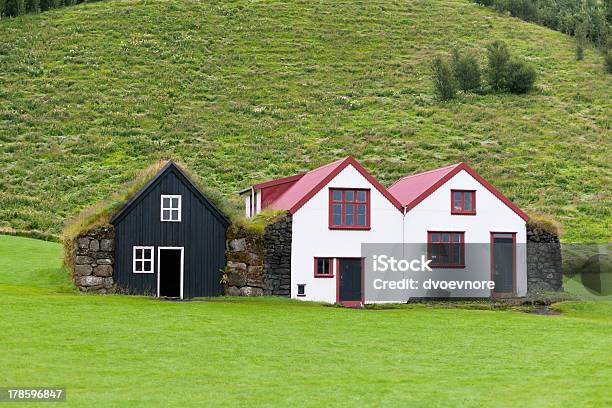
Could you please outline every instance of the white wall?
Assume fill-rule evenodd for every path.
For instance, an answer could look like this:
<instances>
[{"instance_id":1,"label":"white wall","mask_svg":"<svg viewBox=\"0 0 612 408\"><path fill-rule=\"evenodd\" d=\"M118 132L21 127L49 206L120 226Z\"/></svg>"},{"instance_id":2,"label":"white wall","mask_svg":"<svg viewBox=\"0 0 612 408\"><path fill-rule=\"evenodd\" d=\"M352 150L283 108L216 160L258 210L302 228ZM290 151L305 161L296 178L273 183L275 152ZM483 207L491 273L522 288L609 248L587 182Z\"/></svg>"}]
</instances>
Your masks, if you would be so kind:
<instances>
[{"instance_id":1,"label":"white wall","mask_svg":"<svg viewBox=\"0 0 612 408\"><path fill-rule=\"evenodd\" d=\"M305 296L298 299L335 303L336 299L336 272L334 268L334 278L314 278L314 257L361 257L361 243L383 243L402 242L402 212L392 204L363 176L351 164L343 170L293 215L291 297L296 298L298 284L305 284ZM370 188L371 215L370 230L329 230L329 188Z\"/></svg>"},{"instance_id":2,"label":"white wall","mask_svg":"<svg viewBox=\"0 0 612 408\"><path fill-rule=\"evenodd\" d=\"M518 296L525 296L527 289L526 266L526 228L524 220L475 179L465 171L461 171L407 213L405 221L405 232L406 242L422 243L427 241L427 231L465 231L465 242L486 244L490 243L490 232L516 232L517 251L516 258L516 288ZM476 190L476 215L451 215L451 193L453 189ZM490 258L473 255L470 261L468 249L466 252L466 266L479 262L490 263ZM459 269L448 269L446 275L455 277L463 271ZM489 279L490 268L485 265L480 269L487 270L487 275L482 279ZM474 296L488 296L484 292Z\"/></svg>"},{"instance_id":3,"label":"white wall","mask_svg":"<svg viewBox=\"0 0 612 408\"><path fill-rule=\"evenodd\" d=\"M298 299L331 302L336 302L336 263L333 264L334 278L314 278L314 257L340 258L345 257L361 257L361 243L426 243L428 231L465 231L465 243L490 244L490 232L516 232L517 248L517 295L526 295L526 232L525 221L465 171L460 172L405 215L394 206L364 177L353 166L348 166L293 215L291 298L297 298L297 284L305 284L305 296ZM329 188L369 188L371 192L371 229L366 231L358 230L330 230L328 226L329 208ZM451 215L451 189L476 190L476 215ZM481 252L473 251L471 257L468 249L466 256L466 266L478 264L483 271L482 280L490 279L489 257ZM455 279L462 273L462 269L434 270L435 277ZM472 296L489 296L487 292L474 292Z\"/></svg>"},{"instance_id":4,"label":"white wall","mask_svg":"<svg viewBox=\"0 0 612 408\"><path fill-rule=\"evenodd\" d=\"M251 194L249 193L250 194L245 194L245 215L248 219L249 218L252 216L251 213Z\"/></svg>"}]
</instances>

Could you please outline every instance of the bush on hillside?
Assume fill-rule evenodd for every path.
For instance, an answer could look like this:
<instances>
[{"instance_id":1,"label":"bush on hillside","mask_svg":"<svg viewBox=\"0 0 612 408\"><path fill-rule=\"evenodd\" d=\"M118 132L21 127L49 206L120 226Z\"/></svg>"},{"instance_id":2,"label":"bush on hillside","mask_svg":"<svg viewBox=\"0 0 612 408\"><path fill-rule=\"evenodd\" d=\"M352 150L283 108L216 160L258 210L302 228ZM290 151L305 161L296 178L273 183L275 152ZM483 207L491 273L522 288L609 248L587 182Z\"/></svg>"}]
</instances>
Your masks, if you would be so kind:
<instances>
[{"instance_id":1,"label":"bush on hillside","mask_svg":"<svg viewBox=\"0 0 612 408\"><path fill-rule=\"evenodd\" d=\"M436 56L431 64L432 74L432 79L434 83L435 91L441 100L448 100L454 98L456 94L456 85L451 66L448 61L440 56Z\"/></svg>"},{"instance_id":2,"label":"bush on hillside","mask_svg":"<svg viewBox=\"0 0 612 408\"><path fill-rule=\"evenodd\" d=\"M583 24L578 27L578 28L575 35L576 41L576 60L581 61L579 60L583 60L584 56L584 48L586 41L586 29L584 24Z\"/></svg>"},{"instance_id":3,"label":"bush on hillside","mask_svg":"<svg viewBox=\"0 0 612 408\"><path fill-rule=\"evenodd\" d=\"M537 75L535 69L523 61L513 60L508 63L505 81L507 87L510 92L518 94L525 93L532 89Z\"/></svg>"},{"instance_id":4,"label":"bush on hillside","mask_svg":"<svg viewBox=\"0 0 612 408\"><path fill-rule=\"evenodd\" d=\"M494 89L497 90L505 89L507 85L506 80L508 68L508 64L510 60L510 53L506 44L502 41L497 40L487 46L488 65L488 69L487 73L489 85Z\"/></svg>"},{"instance_id":5,"label":"bush on hillside","mask_svg":"<svg viewBox=\"0 0 612 408\"><path fill-rule=\"evenodd\" d=\"M5 0L4 10L1 15L8 16L16 16L24 14L26 11L26 7L25 0Z\"/></svg>"},{"instance_id":6,"label":"bush on hillside","mask_svg":"<svg viewBox=\"0 0 612 408\"><path fill-rule=\"evenodd\" d=\"M604 66L605 72L609 74L612 73L612 40L608 40L608 44L605 50L604 55Z\"/></svg>"},{"instance_id":7,"label":"bush on hillside","mask_svg":"<svg viewBox=\"0 0 612 408\"><path fill-rule=\"evenodd\" d=\"M493 8L503 13L508 13L513 16L526 21L534 22L538 24L573 36L580 25L584 24L588 34L585 40L593 42L596 46L602 46L612 23L612 1L608 0L599 1L593 0L474 0L476 3Z\"/></svg>"},{"instance_id":8,"label":"bush on hillside","mask_svg":"<svg viewBox=\"0 0 612 408\"><path fill-rule=\"evenodd\" d=\"M453 52L452 61L452 66L453 72L458 88L464 91L468 91L478 89L481 84L481 70L478 62L475 56L471 53L465 53L461 54L456 48Z\"/></svg>"}]
</instances>

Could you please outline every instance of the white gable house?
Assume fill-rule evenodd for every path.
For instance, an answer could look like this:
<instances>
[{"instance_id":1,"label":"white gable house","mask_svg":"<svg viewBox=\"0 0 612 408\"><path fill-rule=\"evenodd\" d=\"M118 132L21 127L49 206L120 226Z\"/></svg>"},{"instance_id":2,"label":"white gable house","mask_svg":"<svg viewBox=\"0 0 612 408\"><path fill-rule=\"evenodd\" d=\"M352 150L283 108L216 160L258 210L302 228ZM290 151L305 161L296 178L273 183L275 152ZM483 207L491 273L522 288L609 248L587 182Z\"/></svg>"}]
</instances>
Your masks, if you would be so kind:
<instances>
[{"instance_id":1,"label":"white gable house","mask_svg":"<svg viewBox=\"0 0 612 408\"><path fill-rule=\"evenodd\" d=\"M402 178L387 190L377 181L352 157L347 157L308 172L256 185L244 190L246 215L251 217L266 207L285 210L292 214L291 269L291 298L338 303L353 306L375 301L366 297L366 285L371 284L366 276L362 244L419 244L423 246L434 272L449 279L457 279L472 264L481 263L478 278L494 280L499 290L481 289L469 292L469 297L483 297L503 295L521 296L526 294L526 260L524 251L517 251L516 243L524 243L526 238L526 215L464 163ZM479 243L490 256L474 255L465 247L471 243ZM505 243L506 253L493 246L500 243ZM498 254L496 261L490 254Z\"/></svg>"}]
</instances>

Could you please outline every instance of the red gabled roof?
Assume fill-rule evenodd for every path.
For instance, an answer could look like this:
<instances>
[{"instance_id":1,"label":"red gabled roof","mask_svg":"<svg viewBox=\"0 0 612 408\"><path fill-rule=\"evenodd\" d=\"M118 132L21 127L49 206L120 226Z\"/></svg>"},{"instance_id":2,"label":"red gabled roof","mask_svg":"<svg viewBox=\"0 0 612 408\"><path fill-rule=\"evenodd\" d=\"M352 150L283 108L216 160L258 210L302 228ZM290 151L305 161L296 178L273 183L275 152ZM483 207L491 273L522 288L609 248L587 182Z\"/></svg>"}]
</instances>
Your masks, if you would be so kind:
<instances>
[{"instance_id":1,"label":"red gabled roof","mask_svg":"<svg viewBox=\"0 0 612 408\"><path fill-rule=\"evenodd\" d=\"M327 184L346 167L351 165L358 171L399 210L403 210L402 205L350 155L344 158L312 170L300 175L287 190L270 204L272 208L285 210L294 213ZM274 182L261 183L259 186Z\"/></svg>"},{"instance_id":2,"label":"red gabled roof","mask_svg":"<svg viewBox=\"0 0 612 408\"><path fill-rule=\"evenodd\" d=\"M522 218L527 221L529 217L512 202L465 163L461 162L456 164L449 166L401 178L388 189L391 194L403 205L409 210L413 208L463 169L481 184Z\"/></svg>"}]
</instances>

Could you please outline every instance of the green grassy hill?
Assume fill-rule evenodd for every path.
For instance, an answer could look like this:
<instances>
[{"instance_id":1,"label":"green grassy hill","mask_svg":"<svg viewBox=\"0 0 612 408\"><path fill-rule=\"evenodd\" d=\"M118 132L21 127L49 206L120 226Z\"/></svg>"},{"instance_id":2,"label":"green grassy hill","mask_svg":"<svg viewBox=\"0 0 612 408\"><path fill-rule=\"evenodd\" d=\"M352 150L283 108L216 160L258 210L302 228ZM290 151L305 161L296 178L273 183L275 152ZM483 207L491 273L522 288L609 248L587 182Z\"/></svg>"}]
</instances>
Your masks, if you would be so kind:
<instances>
[{"instance_id":1,"label":"green grassy hill","mask_svg":"<svg viewBox=\"0 0 612 408\"><path fill-rule=\"evenodd\" d=\"M601 73L601 57L589 48L584 62L574 61L574 40L562 34L504 16L465 0L266 2L127 1L103 1L0 22L0 227L59 233L64 219L89 204L108 196L139 170L160 157L181 159L210 185L233 199L238 188L276 176L284 176L352 153L386 185L402 175L465 160L528 212L538 210L554 215L564 224L567 240L611 240L611 108L612 80ZM492 39L506 39L514 53L526 57L539 72L538 89L528 95L468 95L446 104L433 99L428 66L431 56L456 46L482 47Z\"/></svg>"}]
</instances>

